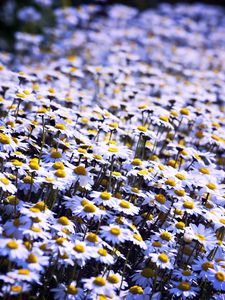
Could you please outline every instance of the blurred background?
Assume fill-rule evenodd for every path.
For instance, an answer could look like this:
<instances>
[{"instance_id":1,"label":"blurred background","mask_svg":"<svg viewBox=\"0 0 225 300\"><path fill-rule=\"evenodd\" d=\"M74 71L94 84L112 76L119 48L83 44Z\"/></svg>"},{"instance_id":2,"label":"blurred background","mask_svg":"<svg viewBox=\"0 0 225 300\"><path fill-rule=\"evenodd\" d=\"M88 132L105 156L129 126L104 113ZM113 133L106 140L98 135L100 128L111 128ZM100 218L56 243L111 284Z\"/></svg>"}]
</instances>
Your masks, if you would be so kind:
<instances>
[{"instance_id":1,"label":"blurred background","mask_svg":"<svg viewBox=\"0 0 225 300\"><path fill-rule=\"evenodd\" d=\"M208 5L225 6L225 1L199 0L201 1L178 1L174 0L168 1L146 0L94 0L90 1L80 0L0 0L0 50L14 51L15 32L27 32L33 34L41 34L44 27L54 27L55 17L53 13L54 10L60 7L78 6L88 4L96 4L100 6L100 13L104 14L107 10L107 5L118 4L122 4L132 6L142 11L149 8L157 7L158 4L165 3L175 4L180 3L186 4L203 3Z\"/></svg>"}]
</instances>

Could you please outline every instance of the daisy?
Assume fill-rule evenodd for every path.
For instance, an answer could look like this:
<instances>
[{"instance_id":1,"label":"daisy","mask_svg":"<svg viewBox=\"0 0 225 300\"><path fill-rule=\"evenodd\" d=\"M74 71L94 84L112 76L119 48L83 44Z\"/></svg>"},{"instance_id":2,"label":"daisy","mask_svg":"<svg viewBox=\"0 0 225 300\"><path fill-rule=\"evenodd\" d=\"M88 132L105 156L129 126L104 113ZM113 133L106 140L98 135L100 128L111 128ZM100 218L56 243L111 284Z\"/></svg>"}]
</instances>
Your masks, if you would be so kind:
<instances>
[{"instance_id":1,"label":"daisy","mask_svg":"<svg viewBox=\"0 0 225 300\"><path fill-rule=\"evenodd\" d=\"M44 151L43 156L42 154L42 159L43 161L48 163L49 162L53 162L53 163L58 161L65 162L66 162L67 158L66 159L66 154L61 151L55 150L57 149L51 148L53 149L49 149L49 151Z\"/></svg>"},{"instance_id":2,"label":"daisy","mask_svg":"<svg viewBox=\"0 0 225 300\"><path fill-rule=\"evenodd\" d=\"M132 279L135 283L135 284L139 285L143 288L148 287L152 287L154 281L157 276L157 275L154 269L147 267L143 269L138 271L133 275L132 274Z\"/></svg>"},{"instance_id":3,"label":"daisy","mask_svg":"<svg viewBox=\"0 0 225 300\"><path fill-rule=\"evenodd\" d=\"M16 239L18 240L12 239L1 239L0 247L1 249L1 255L3 256L7 256L10 260L15 261L18 259L24 259L27 257L28 253L27 249L26 248L22 242L22 240Z\"/></svg>"},{"instance_id":4,"label":"daisy","mask_svg":"<svg viewBox=\"0 0 225 300\"><path fill-rule=\"evenodd\" d=\"M82 289L77 287L77 285L75 281L73 281L68 285L62 284L62 283L58 285L59 286L50 290L54 293L54 298L57 300L62 300L66 299L71 300L81 300L84 298L83 295L83 291Z\"/></svg>"},{"instance_id":5,"label":"daisy","mask_svg":"<svg viewBox=\"0 0 225 300\"><path fill-rule=\"evenodd\" d=\"M129 239L129 235L130 235L129 231L119 226L115 226L112 224L108 225L110 226L101 226L100 234L106 241L110 242L114 245L117 244L122 243Z\"/></svg>"},{"instance_id":6,"label":"daisy","mask_svg":"<svg viewBox=\"0 0 225 300\"><path fill-rule=\"evenodd\" d=\"M174 287L169 289L169 291L172 295L173 294L178 297L181 297L181 299L185 299L190 298L190 299L196 296L196 295L199 290L200 289L192 285L187 281L182 281L180 282L173 282L171 283L175 286Z\"/></svg>"},{"instance_id":7,"label":"daisy","mask_svg":"<svg viewBox=\"0 0 225 300\"><path fill-rule=\"evenodd\" d=\"M206 250L212 250L216 245L216 239L215 234L211 228L204 228L206 227L202 224L200 224L197 226L194 224L190 224L189 227L186 228L186 232L195 240L196 240L201 244L203 245Z\"/></svg>"},{"instance_id":8,"label":"daisy","mask_svg":"<svg viewBox=\"0 0 225 300\"><path fill-rule=\"evenodd\" d=\"M39 240L37 239L45 240L51 238L51 234L47 232L44 230L41 229L43 228L33 226L29 228L24 230L23 233L24 236L31 240Z\"/></svg>"},{"instance_id":9,"label":"daisy","mask_svg":"<svg viewBox=\"0 0 225 300\"><path fill-rule=\"evenodd\" d=\"M87 170L84 165L79 165L74 168L73 173L72 175L75 181L79 182L80 186L85 187L89 186L89 185L93 184L93 177L90 172L89 172L91 168L87 168Z\"/></svg>"},{"instance_id":10,"label":"daisy","mask_svg":"<svg viewBox=\"0 0 225 300\"><path fill-rule=\"evenodd\" d=\"M116 273L111 270L110 271L107 275L106 278L108 282L112 285L113 289L115 289L119 290L120 286L122 287L121 288L121 289L125 289L127 287L127 283L123 280L122 285L123 286L121 286L122 277L119 273Z\"/></svg>"},{"instance_id":11,"label":"daisy","mask_svg":"<svg viewBox=\"0 0 225 300\"><path fill-rule=\"evenodd\" d=\"M3 173L1 174L0 175L0 188L5 192L9 192L11 194L15 194L15 193L17 189L15 185L11 183L11 182Z\"/></svg>"},{"instance_id":12,"label":"daisy","mask_svg":"<svg viewBox=\"0 0 225 300\"><path fill-rule=\"evenodd\" d=\"M147 248L146 244L141 235L137 232L136 232L134 233L133 234L131 240L134 245L137 245L142 249L146 250Z\"/></svg>"},{"instance_id":13,"label":"daisy","mask_svg":"<svg viewBox=\"0 0 225 300\"><path fill-rule=\"evenodd\" d=\"M203 210L204 211L205 211L204 208L202 208L201 204L197 201L195 201L191 198L187 196L181 202L181 200L175 203L174 204L175 209L181 210L184 214L184 212L188 214L189 215L201 215Z\"/></svg>"},{"instance_id":14,"label":"daisy","mask_svg":"<svg viewBox=\"0 0 225 300\"><path fill-rule=\"evenodd\" d=\"M17 296L23 294L21 293L25 293L31 290L31 286L28 284L24 282L20 282L16 283L15 281L15 283L9 286L5 285L3 286L2 290L3 294L9 294L7 295Z\"/></svg>"},{"instance_id":15,"label":"daisy","mask_svg":"<svg viewBox=\"0 0 225 300\"><path fill-rule=\"evenodd\" d=\"M81 266L84 266L86 261L87 260L91 258L96 257L97 254L96 254L94 250L93 252L91 247L87 246L85 242L77 241L73 244L71 251L71 253L72 257L76 259L78 264Z\"/></svg>"},{"instance_id":16,"label":"daisy","mask_svg":"<svg viewBox=\"0 0 225 300\"><path fill-rule=\"evenodd\" d=\"M30 282L34 282L39 283L39 274L35 273L36 272L31 271L28 269L19 269L17 270L13 270L7 273L8 276L14 279L19 282L22 281Z\"/></svg>"},{"instance_id":17,"label":"daisy","mask_svg":"<svg viewBox=\"0 0 225 300\"><path fill-rule=\"evenodd\" d=\"M208 278L208 280L212 283L213 287L217 290L221 290L224 291L225 289L225 275L224 268L220 266L216 265L213 269L208 270L210 271Z\"/></svg>"},{"instance_id":18,"label":"daisy","mask_svg":"<svg viewBox=\"0 0 225 300\"><path fill-rule=\"evenodd\" d=\"M73 210L73 214L85 219L89 220L93 219L97 221L104 217L104 216L108 218L109 216L109 214L107 214L107 211L100 209L90 201L86 200L84 200L83 202L82 200L81 206L79 206L75 209Z\"/></svg>"},{"instance_id":19,"label":"daisy","mask_svg":"<svg viewBox=\"0 0 225 300\"><path fill-rule=\"evenodd\" d=\"M106 191L101 192L95 191L94 190L91 194L92 198L93 198L92 201L98 205L101 205L111 207L111 208L116 207L118 199L112 196L112 194Z\"/></svg>"},{"instance_id":20,"label":"daisy","mask_svg":"<svg viewBox=\"0 0 225 300\"><path fill-rule=\"evenodd\" d=\"M52 224L52 228L56 230L57 231L62 231L60 230L65 229L72 233L74 233L74 228L75 226L73 222L69 220L66 216L61 216L53 226Z\"/></svg>"},{"instance_id":21,"label":"daisy","mask_svg":"<svg viewBox=\"0 0 225 300\"><path fill-rule=\"evenodd\" d=\"M112 265L114 263L114 259L112 255L111 256L105 248L97 248L95 249L97 253L96 254L96 261L98 261L104 264L108 265Z\"/></svg>"},{"instance_id":22,"label":"daisy","mask_svg":"<svg viewBox=\"0 0 225 300\"><path fill-rule=\"evenodd\" d=\"M127 300L143 300L147 299L147 297L149 298L150 293L151 295L151 289L148 288L144 289L141 286L137 285L133 285L135 286L131 286L128 291L124 291L122 294L125 298Z\"/></svg>"},{"instance_id":23,"label":"daisy","mask_svg":"<svg viewBox=\"0 0 225 300\"><path fill-rule=\"evenodd\" d=\"M109 297L113 294L113 289L109 283L108 283L106 279L100 276L96 276L98 277L92 277L88 279L82 279L82 281L84 284L84 288L93 292L97 295L101 295L101 294L105 295Z\"/></svg>"},{"instance_id":24,"label":"daisy","mask_svg":"<svg viewBox=\"0 0 225 300\"><path fill-rule=\"evenodd\" d=\"M173 265L174 255L173 253L168 256L166 253L151 253L153 254L149 254L149 258L150 257L152 262L156 263L156 264L159 268L166 269L173 269Z\"/></svg>"},{"instance_id":25,"label":"daisy","mask_svg":"<svg viewBox=\"0 0 225 300\"><path fill-rule=\"evenodd\" d=\"M117 200L117 205L113 208L116 210L120 212L122 212L127 215L137 215L139 211L139 208L130 202L126 200L119 200L118 202Z\"/></svg>"},{"instance_id":26,"label":"daisy","mask_svg":"<svg viewBox=\"0 0 225 300\"><path fill-rule=\"evenodd\" d=\"M44 256L42 251L36 248L30 252L25 261L21 261L19 264L24 268L26 268L32 271L44 272L46 266L47 267L49 264L49 257L45 256Z\"/></svg>"},{"instance_id":27,"label":"daisy","mask_svg":"<svg viewBox=\"0 0 225 300\"><path fill-rule=\"evenodd\" d=\"M211 261L204 257L203 258L199 257L193 262L192 267L192 268L195 272L199 272L199 275L197 275L201 278L208 278L210 275L210 269L214 269L215 262L213 260Z\"/></svg>"},{"instance_id":28,"label":"daisy","mask_svg":"<svg viewBox=\"0 0 225 300\"><path fill-rule=\"evenodd\" d=\"M22 218L16 218L12 221L10 220L5 223L3 228L4 230L5 235L9 237L10 236L15 238L16 239L22 239L23 237L23 230L28 228L27 224L24 222L22 222Z\"/></svg>"},{"instance_id":29,"label":"daisy","mask_svg":"<svg viewBox=\"0 0 225 300\"><path fill-rule=\"evenodd\" d=\"M14 141L11 135L9 134L0 133L0 149L1 151L14 152L16 151L17 145Z\"/></svg>"}]
</instances>

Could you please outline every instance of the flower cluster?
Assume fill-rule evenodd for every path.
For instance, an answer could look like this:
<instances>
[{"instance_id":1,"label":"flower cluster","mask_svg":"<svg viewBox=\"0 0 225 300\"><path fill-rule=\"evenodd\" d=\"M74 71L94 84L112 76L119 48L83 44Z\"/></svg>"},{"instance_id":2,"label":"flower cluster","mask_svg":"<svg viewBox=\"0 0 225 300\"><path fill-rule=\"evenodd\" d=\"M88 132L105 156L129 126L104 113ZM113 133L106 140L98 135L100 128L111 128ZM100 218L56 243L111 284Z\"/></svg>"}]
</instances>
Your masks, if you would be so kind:
<instances>
[{"instance_id":1,"label":"flower cluster","mask_svg":"<svg viewBox=\"0 0 225 300\"><path fill-rule=\"evenodd\" d=\"M0 115L0 262L0 298L5 299L50 299L63 300L124 299L128 300L167 299L224 299L225 287L225 187L224 183L225 149L224 84L225 18L220 9L201 5L187 6L181 5L173 6L164 4L155 9L142 12L122 5L108 6L107 15L101 13L101 6L85 5L77 9L70 7L55 9L56 25L54 29L46 27L47 40L21 32L17 33L17 54L0 53ZM20 18L29 13L27 8L20 12Z\"/></svg>"}]
</instances>

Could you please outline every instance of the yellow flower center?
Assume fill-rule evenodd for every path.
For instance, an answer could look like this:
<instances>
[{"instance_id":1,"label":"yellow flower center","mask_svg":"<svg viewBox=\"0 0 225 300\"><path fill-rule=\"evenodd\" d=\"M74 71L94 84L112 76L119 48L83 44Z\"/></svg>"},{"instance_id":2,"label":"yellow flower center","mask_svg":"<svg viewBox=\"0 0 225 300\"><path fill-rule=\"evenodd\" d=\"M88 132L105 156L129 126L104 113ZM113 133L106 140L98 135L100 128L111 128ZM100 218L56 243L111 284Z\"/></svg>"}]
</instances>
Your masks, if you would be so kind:
<instances>
[{"instance_id":1,"label":"yellow flower center","mask_svg":"<svg viewBox=\"0 0 225 300\"><path fill-rule=\"evenodd\" d=\"M159 194L155 195L155 200L161 204L164 204L166 201L166 197L162 194Z\"/></svg>"},{"instance_id":2,"label":"yellow flower center","mask_svg":"<svg viewBox=\"0 0 225 300\"><path fill-rule=\"evenodd\" d=\"M110 283L115 284L119 283L119 281L120 281L118 276L114 274L110 275L107 277L107 279Z\"/></svg>"},{"instance_id":3,"label":"yellow flower center","mask_svg":"<svg viewBox=\"0 0 225 300\"><path fill-rule=\"evenodd\" d=\"M7 202L12 205L17 205L19 202L18 198L16 198L16 196L11 195L7 197Z\"/></svg>"},{"instance_id":4,"label":"yellow flower center","mask_svg":"<svg viewBox=\"0 0 225 300\"><path fill-rule=\"evenodd\" d=\"M180 180L185 180L186 178L186 176L185 175L181 173L178 173L174 176Z\"/></svg>"},{"instance_id":5,"label":"yellow flower center","mask_svg":"<svg viewBox=\"0 0 225 300\"><path fill-rule=\"evenodd\" d=\"M94 280L94 284L98 286L105 286L106 284L106 280L104 278L100 277L96 277Z\"/></svg>"},{"instance_id":6,"label":"yellow flower center","mask_svg":"<svg viewBox=\"0 0 225 300\"><path fill-rule=\"evenodd\" d=\"M64 216L63 216L58 219L58 223L60 223L62 225L66 226L70 224L70 222L68 218Z\"/></svg>"},{"instance_id":7,"label":"yellow flower center","mask_svg":"<svg viewBox=\"0 0 225 300\"><path fill-rule=\"evenodd\" d=\"M185 270L181 272L183 273L182 274L185 276L191 276L192 272L189 270Z\"/></svg>"},{"instance_id":8,"label":"yellow flower center","mask_svg":"<svg viewBox=\"0 0 225 300\"><path fill-rule=\"evenodd\" d=\"M221 140L220 137L216 136L218 135L213 134L211 135L212 139L213 139L217 141L220 141Z\"/></svg>"},{"instance_id":9,"label":"yellow flower center","mask_svg":"<svg viewBox=\"0 0 225 300\"><path fill-rule=\"evenodd\" d=\"M87 152L87 150L82 148L78 148L77 152L78 150L78 153L82 154L86 154Z\"/></svg>"},{"instance_id":10,"label":"yellow flower center","mask_svg":"<svg viewBox=\"0 0 225 300\"><path fill-rule=\"evenodd\" d=\"M34 206L34 207L39 209L40 211L44 211L48 208L46 204L42 201L37 202Z\"/></svg>"},{"instance_id":11,"label":"yellow flower center","mask_svg":"<svg viewBox=\"0 0 225 300\"><path fill-rule=\"evenodd\" d=\"M33 161L32 160L29 164L29 167L33 170L38 170L40 167L38 163Z\"/></svg>"},{"instance_id":12,"label":"yellow flower center","mask_svg":"<svg viewBox=\"0 0 225 300\"><path fill-rule=\"evenodd\" d=\"M48 90L49 93L54 94L56 93L54 92L56 92L54 88L50 87Z\"/></svg>"},{"instance_id":13,"label":"yellow flower center","mask_svg":"<svg viewBox=\"0 0 225 300\"><path fill-rule=\"evenodd\" d=\"M34 227L29 228L34 232L38 232L36 233L42 232L42 229L40 228Z\"/></svg>"},{"instance_id":14,"label":"yellow flower center","mask_svg":"<svg viewBox=\"0 0 225 300\"><path fill-rule=\"evenodd\" d=\"M26 184L30 184L34 182L33 178L30 176L26 176L23 178L23 182Z\"/></svg>"},{"instance_id":15,"label":"yellow flower center","mask_svg":"<svg viewBox=\"0 0 225 300\"><path fill-rule=\"evenodd\" d=\"M14 286L13 286L9 289L13 292L18 293L22 292L23 288L22 290L22 286L16 285Z\"/></svg>"},{"instance_id":16,"label":"yellow flower center","mask_svg":"<svg viewBox=\"0 0 225 300\"><path fill-rule=\"evenodd\" d=\"M55 159L60 158L62 158L62 154L59 152L55 150L53 150L50 155L50 157Z\"/></svg>"},{"instance_id":17,"label":"yellow flower center","mask_svg":"<svg viewBox=\"0 0 225 300\"><path fill-rule=\"evenodd\" d=\"M119 206L126 209L129 209L131 206L129 202L125 200L124 200L120 201L120 202Z\"/></svg>"},{"instance_id":18,"label":"yellow flower center","mask_svg":"<svg viewBox=\"0 0 225 300\"><path fill-rule=\"evenodd\" d=\"M108 152L115 153L119 152L119 149L116 147L109 147L108 150Z\"/></svg>"},{"instance_id":19,"label":"yellow flower center","mask_svg":"<svg viewBox=\"0 0 225 300\"><path fill-rule=\"evenodd\" d=\"M19 275L29 275L30 274L30 270L26 269L19 269L18 272Z\"/></svg>"},{"instance_id":20,"label":"yellow flower center","mask_svg":"<svg viewBox=\"0 0 225 300\"><path fill-rule=\"evenodd\" d=\"M55 181L54 178L49 177L45 177L45 180L50 183L51 183Z\"/></svg>"},{"instance_id":21,"label":"yellow flower center","mask_svg":"<svg viewBox=\"0 0 225 300\"><path fill-rule=\"evenodd\" d=\"M199 172L201 172L201 173L209 175L210 173L210 171L206 168L199 168Z\"/></svg>"},{"instance_id":22,"label":"yellow flower center","mask_svg":"<svg viewBox=\"0 0 225 300\"><path fill-rule=\"evenodd\" d=\"M134 285L136 286L133 286L129 289L130 293L135 294L143 294L144 292L142 287L140 286Z\"/></svg>"},{"instance_id":23,"label":"yellow flower center","mask_svg":"<svg viewBox=\"0 0 225 300\"><path fill-rule=\"evenodd\" d=\"M66 128L66 126L65 125L61 123L57 123L55 126L56 129L65 130Z\"/></svg>"},{"instance_id":24,"label":"yellow flower center","mask_svg":"<svg viewBox=\"0 0 225 300\"><path fill-rule=\"evenodd\" d=\"M161 120L165 122L168 122L169 120L170 119L166 116L161 115L159 118Z\"/></svg>"},{"instance_id":25,"label":"yellow flower center","mask_svg":"<svg viewBox=\"0 0 225 300\"><path fill-rule=\"evenodd\" d=\"M87 174L87 172L84 166L77 166L74 170L74 172L78 175L86 176Z\"/></svg>"},{"instance_id":26,"label":"yellow flower center","mask_svg":"<svg viewBox=\"0 0 225 300\"><path fill-rule=\"evenodd\" d=\"M204 236L200 234L195 234L196 237L201 241L205 241L206 240L205 236Z\"/></svg>"},{"instance_id":27,"label":"yellow flower center","mask_svg":"<svg viewBox=\"0 0 225 300\"><path fill-rule=\"evenodd\" d=\"M98 236L97 235L93 233L89 233L86 238L89 242L93 242L94 243L98 242Z\"/></svg>"},{"instance_id":28,"label":"yellow flower center","mask_svg":"<svg viewBox=\"0 0 225 300\"><path fill-rule=\"evenodd\" d=\"M182 282L178 285L178 289L180 289L182 291L189 291L191 289L191 285L187 282Z\"/></svg>"},{"instance_id":29,"label":"yellow flower center","mask_svg":"<svg viewBox=\"0 0 225 300\"><path fill-rule=\"evenodd\" d=\"M176 186L176 181L173 179L167 179L165 182L165 184L172 186Z\"/></svg>"},{"instance_id":30,"label":"yellow flower center","mask_svg":"<svg viewBox=\"0 0 225 300\"><path fill-rule=\"evenodd\" d=\"M42 107L38 109L37 112L38 113L43 113L43 114L47 112L49 110L47 108L43 107Z\"/></svg>"},{"instance_id":31,"label":"yellow flower center","mask_svg":"<svg viewBox=\"0 0 225 300\"><path fill-rule=\"evenodd\" d=\"M202 131L197 131L195 134L196 138L200 139L204 137L204 132Z\"/></svg>"},{"instance_id":32,"label":"yellow flower center","mask_svg":"<svg viewBox=\"0 0 225 300\"><path fill-rule=\"evenodd\" d=\"M10 181L6 178L0 178L0 181L5 185L9 185L10 183Z\"/></svg>"},{"instance_id":33,"label":"yellow flower center","mask_svg":"<svg viewBox=\"0 0 225 300\"><path fill-rule=\"evenodd\" d=\"M109 200L111 198L111 194L106 191L105 191L100 194L100 198L104 200Z\"/></svg>"},{"instance_id":34,"label":"yellow flower center","mask_svg":"<svg viewBox=\"0 0 225 300\"><path fill-rule=\"evenodd\" d=\"M73 248L76 252L80 253L84 253L85 251L85 246L81 244L76 244Z\"/></svg>"},{"instance_id":35,"label":"yellow flower center","mask_svg":"<svg viewBox=\"0 0 225 300\"><path fill-rule=\"evenodd\" d=\"M155 247L159 248L163 245L158 241L154 241L152 244L153 247Z\"/></svg>"},{"instance_id":36,"label":"yellow flower center","mask_svg":"<svg viewBox=\"0 0 225 300\"><path fill-rule=\"evenodd\" d=\"M181 189L179 190L174 190L174 191L176 195L181 197L185 195L185 191Z\"/></svg>"},{"instance_id":37,"label":"yellow flower center","mask_svg":"<svg viewBox=\"0 0 225 300\"><path fill-rule=\"evenodd\" d=\"M67 292L66 290L67 294L73 295L76 295L78 291L77 287L71 284L72 285L68 285L67 288Z\"/></svg>"},{"instance_id":38,"label":"yellow flower center","mask_svg":"<svg viewBox=\"0 0 225 300\"><path fill-rule=\"evenodd\" d=\"M117 127L118 129L118 123L110 123L109 126L116 129Z\"/></svg>"},{"instance_id":39,"label":"yellow flower center","mask_svg":"<svg viewBox=\"0 0 225 300\"><path fill-rule=\"evenodd\" d=\"M155 276L155 273L153 269L149 268L144 268L141 273L142 276L147 278L151 278Z\"/></svg>"},{"instance_id":40,"label":"yellow flower center","mask_svg":"<svg viewBox=\"0 0 225 300\"><path fill-rule=\"evenodd\" d=\"M95 154L94 153L93 158L97 160L102 160L102 156L97 154Z\"/></svg>"},{"instance_id":41,"label":"yellow flower center","mask_svg":"<svg viewBox=\"0 0 225 300\"><path fill-rule=\"evenodd\" d=\"M165 170L165 166L162 164L158 164L158 168L162 171Z\"/></svg>"},{"instance_id":42,"label":"yellow flower center","mask_svg":"<svg viewBox=\"0 0 225 300\"><path fill-rule=\"evenodd\" d=\"M190 111L186 108L181 108L180 113L184 115L189 115L190 113Z\"/></svg>"},{"instance_id":43,"label":"yellow flower center","mask_svg":"<svg viewBox=\"0 0 225 300\"><path fill-rule=\"evenodd\" d=\"M64 169L64 164L61 162L56 162L53 164L53 168L56 170L60 169Z\"/></svg>"},{"instance_id":44,"label":"yellow flower center","mask_svg":"<svg viewBox=\"0 0 225 300\"><path fill-rule=\"evenodd\" d=\"M142 237L138 234L134 233L136 234L133 234L133 238L140 242L143 241Z\"/></svg>"},{"instance_id":45,"label":"yellow flower center","mask_svg":"<svg viewBox=\"0 0 225 300\"><path fill-rule=\"evenodd\" d=\"M35 254L31 253L28 255L28 258L26 260L27 263L37 263L38 262L38 258Z\"/></svg>"},{"instance_id":46,"label":"yellow flower center","mask_svg":"<svg viewBox=\"0 0 225 300\"><path fill-rule=\"evenodd\" d=\"M34 213L40 213L40 209L34 206L34 207L29 208L30 211Z\"/></svg>"},{"instance_id":47,"label":"yellow flower center","mask_svg":"<svg viewBox=\"0 0 225 300\"><path fill-rule=\"evenodd\" d=\"M112 174L113 175L117 177L121 176L121 173L116 171L113 171Z\"/></svg>"},{"instance_id":48,"label":"yellow flower center","mask_svg":"<svg viewBox=\"0 0 225 300\"><path fill-rule=\"evenodd\" d=\"M185 227L185 223L181 221L179 222L177 222L175 226L177 229L184 229Z\"/></svg>"},{"instance_id":49,"label":"yellow flower center","mask_svg":"<svg viewBox=\"0 0 225 300\"><path fill-rule=\"evenodd\" d=\"M61 238L57 238L56 241L56 242L58 245L62 245L64 241L68 240L65 238L59 237Z\"/></svg>"},{"instance_id":50,"label":"yellow flower center","mask_svg":"<svg viewBox=\"0 0 225 300\"><path fill-rule=\"evenodd\" d=\"M17 167L24 165L22 164L24 163L16 159L12 159L14 160L11 160L12 164Z\"/></svg>"},{"instance_id":51,"label":"yellow flower center","mask_svg":"<svg viewBox=\"0 0 225 300\"><path fill-rule=\"evenodd\" d=\"M121 232L120 228L116 227L112 227L110 230L110 233L117 236L120 235Z\"/></svg>"},{"instance_id":52,"label":"yellow flower center","mask_svg":"<svg viewBox=\"0 0 225 300\"><path fill-rule=\"evenodd\" d=\"M160 235L161 239L168 241L170 241L172 239L172 235L168 232L162 232Z\"/></svg>"},{"instance_id":53,"label":"yellow flower center","mask_svg":"<svg viewBox=\"0 0 225 300\"><path fill-rule=\"evenodd\" d=\"M144 126L138 126L137 129L142 132L147 132L147 128Z\"/></svg>"},{"instance_id":54,"label":"yellow flower center","mask_svg":"<svg viewBox=\"0 0 225 300\"><path fill-rule=\"evenodd\" d=\"M145 169L138 171L138 175L142 175L140 176L144 175L148 175L149 174L148 170L143 170Z\"/></svg>"},{"instance_id":55,"label":"yellow flower center","mask_svg":"<svg viewBox=\"0 0 225 300\"><path fill-rule=\"evenodd\" d=\"M136 158L132 160L131 164L135 166L139 166L143 163L142 162L140 159Z\"/></svg>"},{"instance_id":56,"label":"yellow flower center","mask_svg":"<svg viewBox=\"0 0 225 300\"><path fill-rule=\"evenodd\" d=\"M140 189L139 191L139 188L135 187L133 187L132 186L131 191L135 193L139 193Z\"/></svg>"},{"instance_id":57,"label":"yellow flower center","mask_svg":"<svg viewBox=\"0 0 225 300\"><path fill-rule=\"evenodd\" d=\"M66 176L66 172L64 170L60 169L58 169L57 171L56 169L55 176L56 176L60 178L65 178Z\"/></svg>"},{"instance_id":58,"label":"yellow flower center","mask_svg":"<svg viewBox=\"0 0 225 300\"><path fill-rule=\"evenodd\" d=\"M184 208L189 209L194 209L195 205L194 206L194 202L190 201L184 201L183 206Z\"/></svg>"},{"instance_id":59,"label":"yellow flower center","mask_svg":"<svg viewBox=\"0 0 225 300\"><path fill-rule=\"evenodd\" d=\"M165 253L161 253L158 257L161 262L166 263L170 260L169 259L168 257Z\"/></svg>"},{"instance_id":60,"label":"yellow flower center","mask_svg":"<svg viewBox=\"0 0 225 300\"><path fill-rule=\"evenodd\" d=\"M81 202L81 204L83 207L91 202L88 201L90 200L85 199L84 198Z\"/></svg>"},{"instance_id":61,"label":"yellow flower center","mask_svg":"<svg viewBox=\"0 0 225 300\"><path fill-rule=\"evenodd\" d=\"M0 133L0 143L2 144L6 144L4 145L9 144L10 144L11 140L9 139L11 138L6 135L2 133Z\"/></svg>"},{"instance_id":62,"label":"yellow flower center","mask_svg":"<svg viewBox=\"0 0 225 300\"><path fill-rule=\"evenodd\" d=\"M220 271L216 273L215 276L217 280L221 282L225 281L225 273L224 272L220 272Z\"/></svg>"},{"instance_id":63,"label":"yellow flower center","mask_svg":"<svg viewBox=\"0 0 225 300\"><path fill-rule=\"evenodd\" d=\"M106 257L108 253L107 250L106 250L102 248L98 250L98 254L105 257L105 255Z\"/></svg>"},{"instance_id":64,"label":"yellow flower center","mask_svg":"<svg viewBox=\"0 0 225 300\"><path fill-rule=\"evenodd\" d=\"M206 185L209 189L214 190L217 188L216 184L213 183L209 183Z\"/></svg>"},{"instance_id":65,"label":"yellow flower center","mask_svg":"<svg viewBox=\"0 0 225 300\"><path fill-rule=\"evenodd\" d=\"M94 204L90 203L88 205L87 203L84 207L84 211L88 213L92 213L96 212L96 206Z\"/></svg>"},{"instance_id":66,"label":"yellow flower center","mask_svg":"<svg viewBox=\"0 0 225 300\"><path fill-rule=\"evenodd\" d=\"M16 241L12 241L14 240L10 241L6 244L9 249L18 249L19 247L19 246Z\"/></svg>"}]
</instances>

